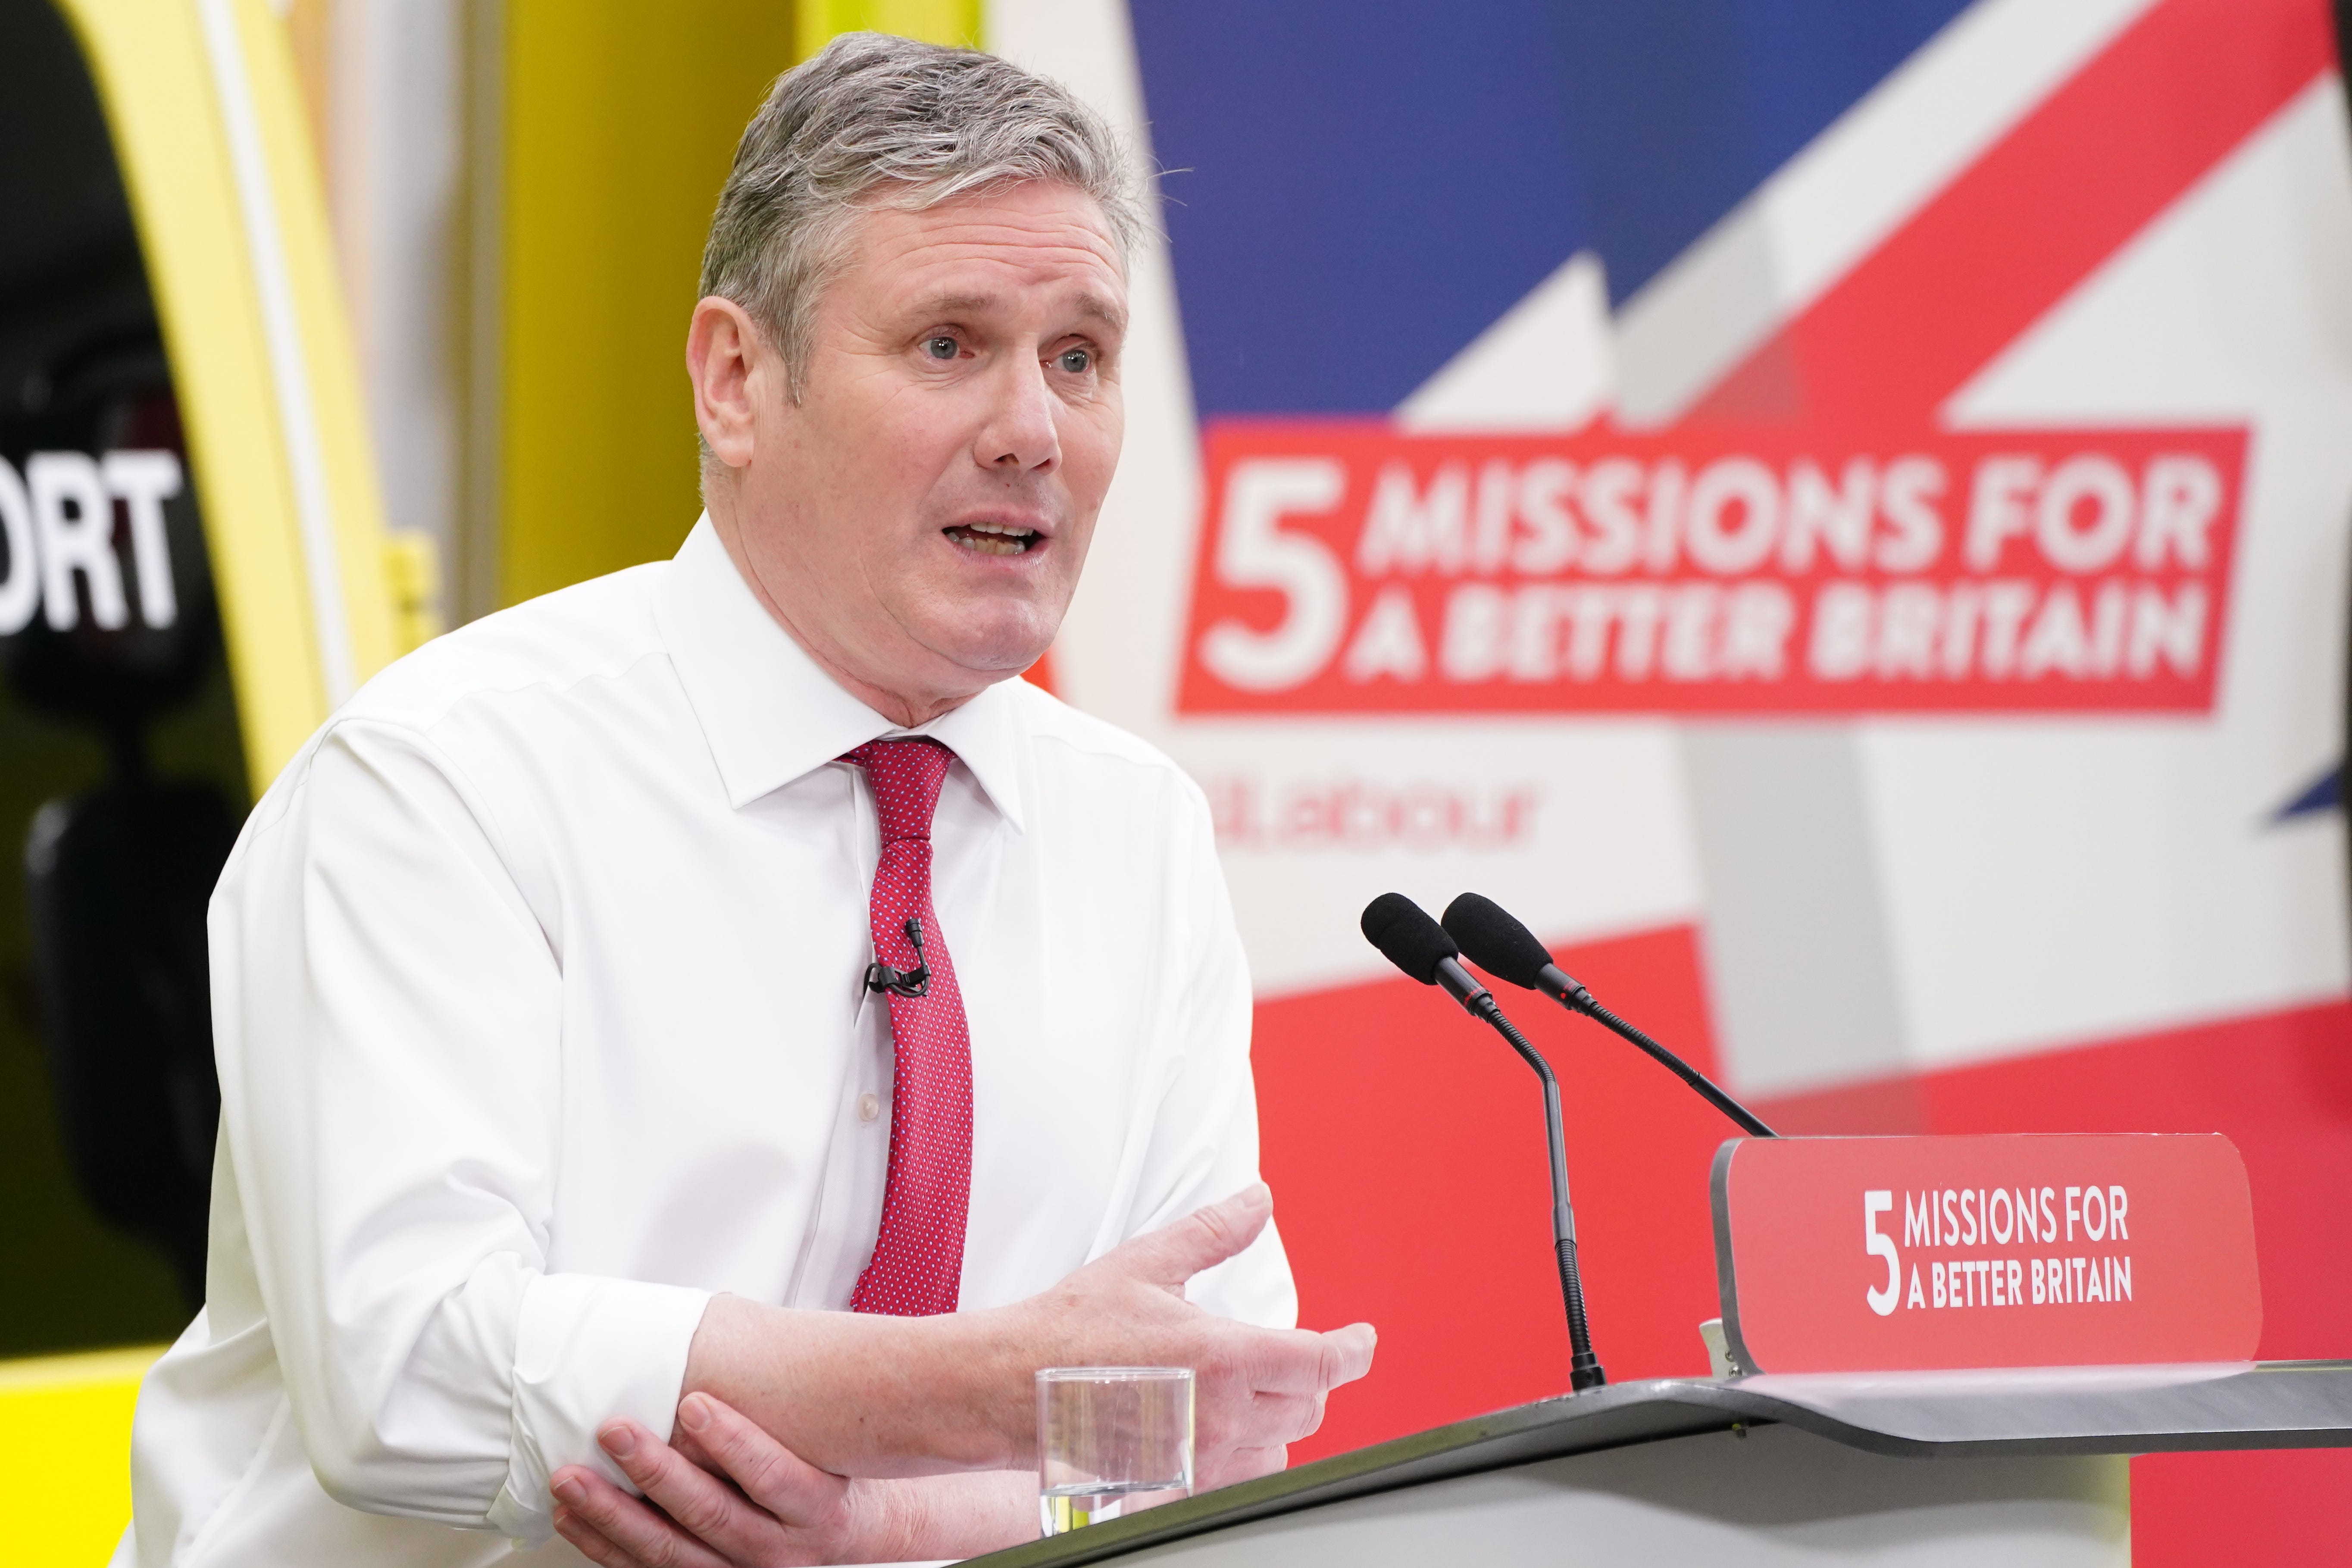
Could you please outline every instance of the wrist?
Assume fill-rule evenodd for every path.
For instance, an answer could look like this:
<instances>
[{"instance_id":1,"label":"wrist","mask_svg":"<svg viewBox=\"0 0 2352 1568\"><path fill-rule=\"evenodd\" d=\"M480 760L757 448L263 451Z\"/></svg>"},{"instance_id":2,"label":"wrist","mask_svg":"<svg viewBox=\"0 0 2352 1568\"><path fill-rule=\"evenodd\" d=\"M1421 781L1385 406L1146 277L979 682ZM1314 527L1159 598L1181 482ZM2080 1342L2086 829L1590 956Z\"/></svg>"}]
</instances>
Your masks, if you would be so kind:
<instances>
[{"instance_id":1,"label":"wrist","mask_svg":"<svg viewBox=\"0 0 2352 1568\"><path fill-rule=\"evenodd\" d=\"M950 1350L963 1401L982 1454L971 1468L992 1471L1034 1467L1035 1445L1034 1381L1040 1336L1022 1303L938 1320L952 1326Z\"/></svg>"},{"instance_id":2,"label":"wrist","mask_svg":"<svg viewBox=\"0 0 2352 1568\"><path fill-rule=\"evenodd\" d=\"M845 1534L838 1549L842 1561L903 1561L971 1558L1037 1539L1039 1526L1034 1472L1013 1471L961 1474L852 1483L851 1495L856 1504L853 1534Z\"/></svg>"},{"instance_id":3,"label":"wrist","mask_svg":"<svg viewBox=\"0 0 2352 1568\"><path fill-rule=\"evenodd\" d=\"M924 1556L922 1509L918 1488L903 1480L852 1480L844 1497L847 1521L845 1544L849 1550L837 1560L878 1563L910 1561Z\"/></svg>"}]
</instances>

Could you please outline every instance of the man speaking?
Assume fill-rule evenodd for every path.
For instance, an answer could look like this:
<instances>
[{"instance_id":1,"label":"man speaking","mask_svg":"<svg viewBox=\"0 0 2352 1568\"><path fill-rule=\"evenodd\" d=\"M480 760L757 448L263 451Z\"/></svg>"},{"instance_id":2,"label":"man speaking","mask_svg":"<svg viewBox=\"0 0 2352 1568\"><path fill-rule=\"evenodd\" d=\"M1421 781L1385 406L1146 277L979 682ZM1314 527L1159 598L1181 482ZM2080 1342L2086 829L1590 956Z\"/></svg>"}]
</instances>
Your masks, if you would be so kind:
<instances>
[{"instance_id":1,"label":"man speaking","mask_svg":"<svg viewBox=\"0 0 2352 1568\"><path fill-rule=\"evenodd\" d=\"M713 223L688 349L708 509L674 560L586 584L476 623L402 660L330 720L256 806L211 907L213 990L223 1102L205 1310L147 1378L138 1407L126 1563L482 1563L562 1531L603 1562L822 1561L967 1554L1035 1532L1032 1373L1044 1364L1186 1364L1199 1372L1200 1470L1207 1485L1269 1469L1372 1355L1370 1328L1305 1333L1256 1166L1247 982L1200 793L1164 756L1016 679L1054 637L1119 453L1126 259L1139 226L1130 170L1103 122L1060 88L988 56L854 35L782 79L745 134Z\"/></svg>"}]
</instances>

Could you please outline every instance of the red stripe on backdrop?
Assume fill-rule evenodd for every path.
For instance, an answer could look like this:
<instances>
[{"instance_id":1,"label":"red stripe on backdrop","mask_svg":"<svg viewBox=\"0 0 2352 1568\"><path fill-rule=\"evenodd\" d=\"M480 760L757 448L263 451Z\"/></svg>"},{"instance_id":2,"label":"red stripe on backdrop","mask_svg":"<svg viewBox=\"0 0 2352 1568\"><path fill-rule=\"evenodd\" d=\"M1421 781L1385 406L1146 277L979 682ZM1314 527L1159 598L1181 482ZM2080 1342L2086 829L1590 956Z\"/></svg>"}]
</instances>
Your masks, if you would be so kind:
<instances>
[{"instance_id":1,"label":"red stripe on backdrop","mask_svg":"<svg viewBox=\"0 0 2352 1568\"><path fill-rule=\"evenodd\" d=\"M1759 1112L1790 1131L2210 1131L2227 1133L2244 1155L2252 1191L2265 1318L2260 1354L2268 1360L2352 1355L2352 1004L2336 1002L1771 1102ZM2342 1562L2352 1536L2352 1450L2155 1456L2134 1461L2134 1561L2141 1568L2185 1568L2228 1563Z\"/></svg>"},{"instance_id":2,"label":"red stripe on backdrop","mask_svg":"<svg viewBox=\"0 0 2352 1568\"><path fill-rule=\"evenodd\" d=\"M1055 673L1055 665L1050 647L1024 674L1024 679L1051 694L1060 695Z\"/></svg>"},{"instance_id":3,"label":"red stripe on backdrop","mask_svg":"<svg viewBox=\"0 0 2352 1568\"><path fill-rule=\"evenodd\" d=\"M1293 1451L1301 1461L1565 1390L1567 1351L1549 1248L1540 1107L1532 1074L1439 993L1399 978L1261 1003L1255 1051L1267 1173L1311 1327L1367 1319L1382 1332L1374 1374L1335 1397L1324 1430ZM2265 1309L2263 1357L2322 1357L2352 1353L2352 1002L2336 1002L1759 1103L1759 1114L1791 1132L2221 1131L2235 1141L2252 1178ZM1643 1057L1529 994L1513 994L1511 1013L1559 1070L1596 1346L1614 1380L1704 1372L1696 1323L1717 1313L1706 1173L1727 1125ZM2135 1561L2146 1568L2231 1562L2330 1562L2352 1535L2352 1452L2158 1456L2134 1463ZM1558 951L1601 998L1712 1070L1697 933L1683 926Z\"/></svg>"},{"instance_id":4,"label":"red stripe on backdrop","mask_svg":"<svg viewBox=\"0 0 2352 1568\"><path fill-rule=\"evenodd\" d=\"M2271 1360L2352 1354L2352 1002L2333 1004L2197 1026L1916 1077L1904 1087L1880 1085L1770 1101L1759 1113L1791 1132L2221 1131L2239 1144L2252 1183L2264 1300L2264 1328L2259 1354Z\"/></svg>"},{"instance_id":5,"label":"red stripe on backdrop","mask_svg":"<svg viewBox=\"0 0 2352 1568\"><path fill-rule=\"evenodd\" d=\"M1692 410L1693 418L1817 418L1850 425L1921 421L2332 63L2335 46L2324 0L2163 0L2027 117L1835 286L1740 364Z\"/></svg>"}]
</instances>

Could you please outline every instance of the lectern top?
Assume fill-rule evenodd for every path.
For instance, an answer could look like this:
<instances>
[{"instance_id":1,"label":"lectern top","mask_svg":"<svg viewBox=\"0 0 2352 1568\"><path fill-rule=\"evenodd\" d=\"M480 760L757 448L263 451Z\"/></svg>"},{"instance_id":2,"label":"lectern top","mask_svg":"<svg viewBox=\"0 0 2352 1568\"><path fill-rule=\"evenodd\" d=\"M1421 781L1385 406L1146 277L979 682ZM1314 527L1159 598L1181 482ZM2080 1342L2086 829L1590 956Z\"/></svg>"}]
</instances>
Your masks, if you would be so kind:
<instances>
[{"instance_id":1,"label":"lectern top","mask_svg":"<svg viewBox=\"0 0 2352 1568\"><path fill-rule=\"evenodd\" d=\"M973 1560L994 1568L1055 1568L1101 1561L1242 1522L1308 1510L1342 1500L1580 1453L1747 1426L1786 1423L1849 1447L1888 1455L1978 1457L2352 1446L2352 1361L1911 1373L1776 1374L1728 1380L1670 1379L1621 1384L1497 1412L1310 1464L1105 1524Z\"/></svg>"}]
</instances>

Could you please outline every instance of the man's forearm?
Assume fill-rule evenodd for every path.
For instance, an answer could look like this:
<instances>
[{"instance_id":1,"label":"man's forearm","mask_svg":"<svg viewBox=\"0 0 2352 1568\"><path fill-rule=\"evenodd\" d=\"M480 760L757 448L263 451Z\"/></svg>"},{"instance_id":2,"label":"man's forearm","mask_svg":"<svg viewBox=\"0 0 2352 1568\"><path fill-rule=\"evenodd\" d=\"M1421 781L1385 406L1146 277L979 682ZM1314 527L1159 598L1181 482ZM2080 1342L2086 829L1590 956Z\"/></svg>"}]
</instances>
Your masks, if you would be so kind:
<instances>
[{"instance_id":1,"label":"man's forearm","mask_svg":"<svg viewBox=\"0 0 2352 1568\"><path fill-rule=\"evenodd\" d=\"M839 1475L866 1478L908 1477L963 1470L1004 1470L1028 1463L1034 1444L1027 1394L1034 1368L1022 1361L1002 1310L920 1318L787 1310L722 1294L713 1298L692 1341L682 1393L707 1392L740 1410L810 1463Z\"/></svg>"},{"instance_id":2,"label":"man's forearm","mask_svg":"<svg viewBox=\"0 0 2352 1568\"><path fill-rule=\"evenodd\" d=\"M724 1295L711 1300L692 1340L682 1394L709 1394L765 1430L806 1464L837 1478L904 1478L964 1470L1017 1470L1034 1462L1036 1436L1034 1373L1043 1366L1180 1365L1195 1372L1196 1472L1218 1485L1281 1466L1283 1446L1317 1428L1328 1390L1364 1374L1375 1347L1369 1324L1325 1333L1263 1329L1219 1318L1184 1301L1185 1281L1248 1247L1270 1217L1270 1195L1260 1184L1160 1230L1129 1240L1034 1297L1002 1307L922 1318L782 1310Z\"/></svg>"}]
</instances>

